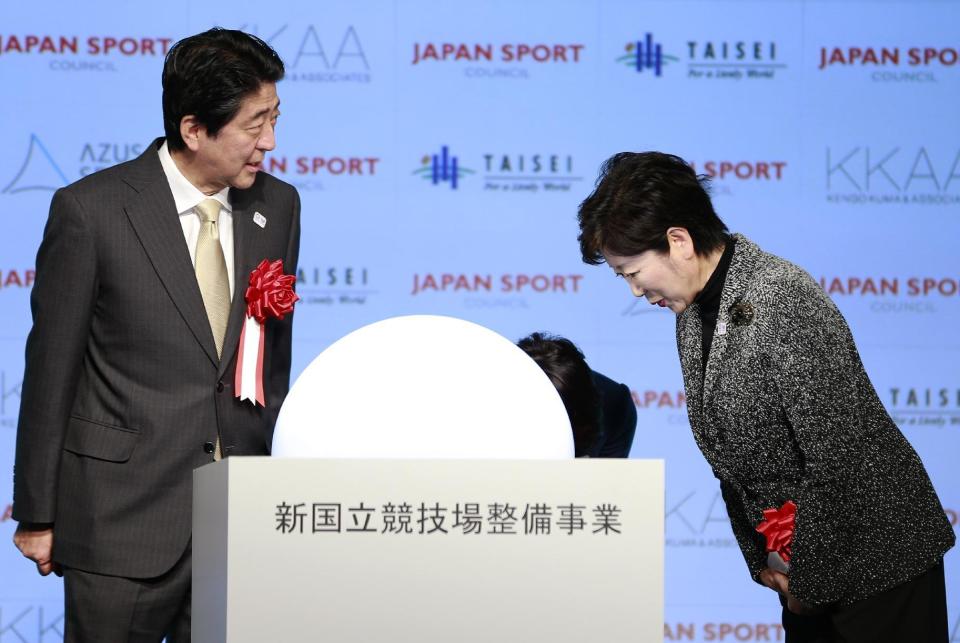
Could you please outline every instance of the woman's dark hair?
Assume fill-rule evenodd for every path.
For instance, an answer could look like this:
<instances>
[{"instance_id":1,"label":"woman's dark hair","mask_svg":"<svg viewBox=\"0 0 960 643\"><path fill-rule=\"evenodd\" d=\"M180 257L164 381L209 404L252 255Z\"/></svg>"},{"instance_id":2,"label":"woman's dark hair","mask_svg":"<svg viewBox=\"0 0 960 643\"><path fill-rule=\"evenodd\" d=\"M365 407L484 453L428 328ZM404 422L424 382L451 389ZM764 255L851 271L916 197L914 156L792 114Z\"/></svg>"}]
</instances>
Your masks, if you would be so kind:
<instances>
[{"instance_id":1,"label":"woman's dark hair","mask_svg":"<svg viewBox=\"0 0 960 643\"><path fill-rule=\"evenodd\" d=\"M623 152L610 157L603 165L594 190L580 205L578 216L580 231L579 239L583 261L594 265L602 263L604 250L623 256L637 255L651 249L663 253L669 250L667 230L672 227L683 227L690 233L697 255L704 256L724 246L729 236L726 226L714 211L708 192L709 177L697 175L693 169L679 157L658 152Z\"/></svg>"},{"instance_id":2,"label":"woman's dark hair","mask_svg":"<svg viewBox=\"0 0 960 643\"><path fill-rule=\"evenodd\" d=\"M578 457L589 453L599 434L601 422L601 407L599 394L593 382L590 369L585 360L583 353L568 339L535 332L519 341L517 345L540 366L556 388L564 404L572 427L576 454Z\"/></svg>"},{"instance_id":3,"label":"woman's dark hair","mask_svg":"<svg viewBox=\"0 0 960 643\"><path fill-rule=\"evenodd\" d=\"M202 33L185 38L173 45L166 56L162 76L163 95L162 100L165 136L170 150L180 150L186 147L180 133L180 125L184 116L193 115L205 126L209 135L214 136L237 114L244 98L256 92L264 82L276 83L284 77L284 65L277 53L267 44L255 36L236 30L213 28Z\"/></svg>"}]
</instances>

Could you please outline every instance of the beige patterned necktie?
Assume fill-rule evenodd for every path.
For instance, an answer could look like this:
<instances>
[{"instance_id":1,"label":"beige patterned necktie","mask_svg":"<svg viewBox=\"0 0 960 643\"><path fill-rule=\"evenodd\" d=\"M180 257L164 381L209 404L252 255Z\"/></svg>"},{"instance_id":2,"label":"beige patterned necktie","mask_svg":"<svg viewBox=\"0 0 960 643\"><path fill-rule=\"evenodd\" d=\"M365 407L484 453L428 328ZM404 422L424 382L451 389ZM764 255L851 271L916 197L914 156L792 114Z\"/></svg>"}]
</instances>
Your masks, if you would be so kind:
<instances>
[{"instance_id":1,"label":"beige patterned necktie","mask_svg":"<svg viewBox=\"0 0 960 643\"><path fill-rule=\"evenodd\" d=\"M225 260L219 238L217 224L221 205L216 199L206 199L195 207L201 221L201 226L197 242L195 268L198 283L216 346L218 357L222 354L223 343L230 307L229 283Z\"/></svg>"},{"instance_id":2,"label":"beige patterned necktie","mask_svg":"<svg viewBox=\"0 0 960 643\"><path fill-rule=\"evenodd\" d=\"M199 287L215 342L218 358L222 355L223 344L230 308L230 296L228 275L217 226L221 205L216 199L206 199L194 208L201 220L201 226L197 242L195 261L195 270ZM214 459L221 460L220 440L218 435L215 448Z\"/></svg>"}]
</instances>

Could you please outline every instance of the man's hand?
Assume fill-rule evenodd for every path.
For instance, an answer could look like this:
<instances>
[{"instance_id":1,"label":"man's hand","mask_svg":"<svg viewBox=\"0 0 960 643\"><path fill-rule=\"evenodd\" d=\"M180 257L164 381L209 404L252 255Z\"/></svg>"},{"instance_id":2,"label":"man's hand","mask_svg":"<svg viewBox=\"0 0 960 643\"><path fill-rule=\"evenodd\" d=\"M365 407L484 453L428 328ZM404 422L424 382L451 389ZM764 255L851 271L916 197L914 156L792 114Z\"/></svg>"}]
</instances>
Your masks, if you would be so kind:
<instances>
[{"instance_id":1,"label":"man's hand","mask_svg":"<svg viewBox=\"0 0 960 643\"><path fill-rule=\"evenodd\" d=\"M58 576L62 576L62 571L59 565L52 560L53 537L53 525L47 524L19 523L14 535L14 543L23 555L36 563L39 573L44 576L49 575L52 571Z\"/></svg>"},{"instance_id":2,"label":"man's hand","mask_svg":"<svg viewBox=\"0 0 960 643\"><path fill-rule=\"evenodd\" d=\"M768 568L764 568L759 575L759 579L762 584L779 593L785 597L787 601L787 609L792 612L799 615L803 615L816 614L822 610L805 604L793 597L788 588L789 582L789 577L784 573Z\"/></svg>"}]
</instances>

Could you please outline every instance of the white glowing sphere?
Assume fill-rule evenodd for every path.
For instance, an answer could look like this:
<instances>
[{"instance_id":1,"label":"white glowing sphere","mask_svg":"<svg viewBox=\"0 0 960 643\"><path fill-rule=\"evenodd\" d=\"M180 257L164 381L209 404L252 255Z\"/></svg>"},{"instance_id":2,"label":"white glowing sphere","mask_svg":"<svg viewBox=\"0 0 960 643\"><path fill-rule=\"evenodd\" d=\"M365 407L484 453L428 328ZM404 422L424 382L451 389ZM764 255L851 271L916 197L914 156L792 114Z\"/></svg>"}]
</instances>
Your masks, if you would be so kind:
<instances>
[{"instance_id":1,"label":"white glowing sphere","mask_svg":"<svg viewBox=\"0 0 960 643\"><path fill-rule=\"evenodd\" d=\"M281 408L273 439L272 454L280 457L561 459L574 457L572 431L562 402L552 383L535 362L508 339L475 323L445 316L417 315L389 318L361 328L338 340L316 357L295 382Z\"/></svg>"}]
</instances>

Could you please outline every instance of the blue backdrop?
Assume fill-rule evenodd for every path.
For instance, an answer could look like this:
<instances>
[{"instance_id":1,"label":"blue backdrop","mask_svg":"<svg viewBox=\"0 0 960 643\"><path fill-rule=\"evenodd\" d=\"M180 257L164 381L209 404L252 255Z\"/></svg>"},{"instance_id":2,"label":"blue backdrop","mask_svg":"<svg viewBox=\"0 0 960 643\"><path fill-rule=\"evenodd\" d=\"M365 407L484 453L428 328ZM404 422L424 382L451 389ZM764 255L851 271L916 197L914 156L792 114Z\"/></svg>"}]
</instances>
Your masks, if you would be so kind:
<instances>
[{"instance_id":1,"label":"blue backdrop","mask_svg":"<svg viewBox=\"0 0 960 643\"><path fill-rule=\"evenodd\" d=\"M0 161L0 471L11 471L34 260L53 190L91 172L131 158L161 133L160 78L164 51L177 39L215 25L244 29L270 41L287 63L289 76L279 86L283 113L269 171L299 187L303 202L303 233L294 354L294 376L328 344L361 325L402 313L441 313L473 320L515 339L537 329L552 331L577 341L593 367L631 386L640 415L632 456L664 458L667 464L666 565L666 641L782 641L775 596L750 582L727 522L717 485L690 436L675 343L673 313L638 303L607 268L580 263L575 215L603 160L616 151L657 149L677 153L714 178L715 207L731 228L801 265L821 281L848 319L880 397L923 459L955 526L960 508L957 465L960 441L960 276L955 248L960 238L959 4L951 2L660 2L579 0L279 2L169 0L157 3L7 2L0 11L0 129L6 150ZM0 641L58 641L62 628L61 582L43 577L9 545L0 546ZM950 553L946 562L952 639L960 642L960 558ZM9 518L12 475L0 475L0 543L9 543L15 525Z\"/></svg>"}]
</instances>

